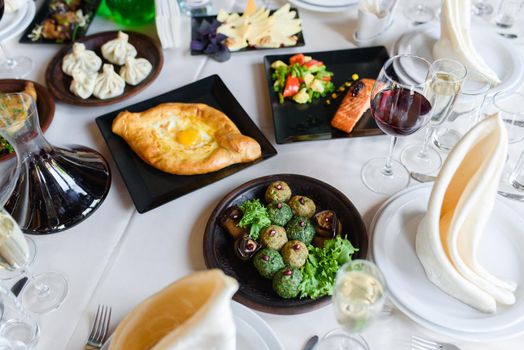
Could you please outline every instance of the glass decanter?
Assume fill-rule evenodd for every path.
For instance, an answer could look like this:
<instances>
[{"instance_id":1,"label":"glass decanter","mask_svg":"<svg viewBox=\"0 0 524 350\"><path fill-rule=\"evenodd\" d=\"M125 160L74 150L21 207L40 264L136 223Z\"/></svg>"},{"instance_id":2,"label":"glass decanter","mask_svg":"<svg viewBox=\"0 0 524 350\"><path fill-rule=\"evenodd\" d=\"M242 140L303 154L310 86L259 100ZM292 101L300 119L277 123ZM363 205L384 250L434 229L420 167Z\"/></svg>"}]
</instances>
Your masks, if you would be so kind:
<instances>
[{"instance_id":1,"label":"glass decanter","mask_svg":"<svg viewBox=\"0 0 524 350\"><path fill-rule=\"evenodd\" d=\"M110 168L102 155L92 149L82 146L54 147L44 138L38 122L38 114L35 103L30 95L23 93L0 94L0 133L14 148L17 158L16 166L0 184L0 201L26 234L47 234L59 232L74 226L88 217L101 205L109 190L111 183Z\"/></svg>"}]
</instances>

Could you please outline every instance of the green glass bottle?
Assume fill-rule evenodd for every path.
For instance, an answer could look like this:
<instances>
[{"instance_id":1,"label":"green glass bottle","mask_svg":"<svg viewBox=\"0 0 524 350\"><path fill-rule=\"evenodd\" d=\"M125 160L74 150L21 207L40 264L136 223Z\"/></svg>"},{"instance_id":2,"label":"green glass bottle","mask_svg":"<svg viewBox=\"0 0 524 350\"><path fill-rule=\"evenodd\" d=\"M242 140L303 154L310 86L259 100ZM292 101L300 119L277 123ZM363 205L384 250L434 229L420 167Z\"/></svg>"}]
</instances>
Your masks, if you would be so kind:
<instances>
[{"instance_id":1,"label":"green glass bottle","mask_svg":"<svg viewBox=\"0 0 524 350\"><path fill-rule=\"evenodd\" d=\"M133 26L134 25L143 25L153 20L155 16L155 9L154 0L105 0L106 5L109 10L114 21L120 24Z\"/></svg>"},{"instance_id":2,"label":"green glass bottle","mask_svg":"<svg viewBox=\"0 0 524 350\"><path fill-rule=\"evenodd\" d=\"M112 17L111 16L111 12L109 8L108 8L105 0L101 0L97 11L96 15L108 18Z\"/></svg>"}]
</instances>

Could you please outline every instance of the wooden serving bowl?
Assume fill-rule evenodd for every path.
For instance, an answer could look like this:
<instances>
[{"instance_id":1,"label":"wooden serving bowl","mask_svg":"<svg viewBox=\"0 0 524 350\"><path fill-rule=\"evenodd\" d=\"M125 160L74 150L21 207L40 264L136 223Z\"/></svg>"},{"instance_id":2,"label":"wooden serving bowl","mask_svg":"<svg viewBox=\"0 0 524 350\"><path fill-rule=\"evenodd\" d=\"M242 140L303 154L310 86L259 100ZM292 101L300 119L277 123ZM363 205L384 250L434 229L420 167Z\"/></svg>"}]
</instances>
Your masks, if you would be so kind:
<instances>
[{"instance_id":1,"label":"wooden serving bowl","mask_svg":"<svg viewBox=\"0 0 524 350\"><path fill-rule=\"evenodd\" d=\"M47 85L49 90L56 99L69 104L84 106L100 106L113 104L119 102L137 94L151 84L158 77L163 65L163 55L159 46L149 37L143 34L130 31L125 31L129 36L129 43L133 45L137 51L137 58L146 58L152 65L152 70L148 77L139 84L135 86L127 84L122 95L107 99L99 99L92 96L86 99L83 99L73 94L69 88L73 78L62 71L62 61L65 55L72 52L73 42L61 49L52 59L47 67L45 76ZM116 38L118 34L118 30L98 33L84 37L76 41L85 45L87 50L93 50L102 59L103 63L110 63L102 55L101 50L101 46L107 42ZM115 68L115 72L119 72L121 66L113 64Z\"/></svg>"},{"instance_id":2,"label":"wooden serving bowl","mask_svg":"<svg viewBox=\"0 0 524 350\"><path fill-rule=\"evenodd\" d=\"M242 261L234 254L234 240L219 224L220 217L226 209L234 205L238 205L253 198L260 198L264 203L264 194L267 187L274 181L286 181L294 194L307 196L315 202L318 211L329 209L335 211L342 225L342 233L359 250L353 255L353 259L365 259L368 247L368 241L367 230L359 213L353 204L343 193L330 185L321 181L307 176L290 174L276 174L255 179L244 184L232 191L221 200L211 215L206 227L204 235L204 254L205 262L208 268L219 268L239 282L239 289L233 299L253 309L268 313L286 315L303 313L317 309L331 302L331 297L325 296L315 300L304 298L285 299L277 295L273 290L271 280L263 278L254 267L252 260Z\"/></svg>"},{"instance_id":3,"label":"wooden serving bowl","mask_svg":"<svg viewBox=\"0 0 524 350\"><path fill-rule=\"evenodd\" d=\"M55 111L55 103L53 98L47 89L42 85L33 81L17 79L0 79L0 92L5 93L23 92L25 88L26 83L30 82L34 84L37 96L36 104L39 117L39 121L42 132L45 132L53 119ZM15 156L15 152L10 154L0 155L0 161L6 160Z\"/></svg>"}]
</instances>

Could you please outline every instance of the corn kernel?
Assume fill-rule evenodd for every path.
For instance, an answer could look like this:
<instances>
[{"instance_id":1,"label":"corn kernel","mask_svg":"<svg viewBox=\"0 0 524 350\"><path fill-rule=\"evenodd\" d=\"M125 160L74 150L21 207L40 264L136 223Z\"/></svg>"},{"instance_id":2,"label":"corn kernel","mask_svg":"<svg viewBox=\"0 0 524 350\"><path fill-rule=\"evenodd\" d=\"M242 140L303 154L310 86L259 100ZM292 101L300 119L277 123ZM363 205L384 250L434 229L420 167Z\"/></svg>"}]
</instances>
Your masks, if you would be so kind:
<instances>
[{"instance_id":1,"label":"corn kernel","mask_svg":"<svg viewBox=\"0 0 524 350\"><path fill-rule=\"evenodd\" d=\"M345 91L345 87L343 86L342 86L338 88L338 91L342 92Z\"/></svg>"},{"instance_id":2,"label":"corn kernel","mask_svg":"<svg viewBox=\"0 0 524 350\"><path fill-rule=\"evenodd\" d=\"M334 99L335 99L339 96L335 93L334 93L330 96Z\"/></svg>"},{"instance_id":3,"label":"corn kernel","mask_svg":"<svg viewBox=\"0 0 524 350\"><path fill-rule=\"evenodd\" d=\"M331 103L331 101L329 100L327 100L325 101L326 105L330 105Z\"/></svg>"},{"instance_id":4,"label":"corn kernel","mask_svg":"<svg viewBox=\"0 0 524 350\"><path fill-rule=\"evenodd\" d=\"M347 87L349 87L353 84L350 82L346 82L343 84Z\"/></svg>"},{"instance_id":5,"label":"corn kernel","mask_svg":"<svg viewBox=\"0 0 524 350\"><path fill-rule=\"evenodd\" d=\"M355 74L352 75L352 79L355 81L359 79L359 75L355 73Z\"/></svg>"}]
</instances>

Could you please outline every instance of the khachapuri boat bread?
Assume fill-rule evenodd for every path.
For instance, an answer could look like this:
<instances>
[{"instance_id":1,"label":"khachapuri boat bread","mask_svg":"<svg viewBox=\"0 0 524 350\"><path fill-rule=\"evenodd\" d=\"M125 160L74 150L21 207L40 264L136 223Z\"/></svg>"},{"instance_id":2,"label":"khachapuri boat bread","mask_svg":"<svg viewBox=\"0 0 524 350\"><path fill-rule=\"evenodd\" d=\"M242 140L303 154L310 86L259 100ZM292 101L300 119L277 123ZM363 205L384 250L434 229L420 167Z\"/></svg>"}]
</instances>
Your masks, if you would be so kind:
<instances>
[{"instance_id":1,"label":"khachapuri boat bread","mask_svg":"<svg viewBox=\"0 0 524 350\"><path fill-rule=\"evenodd\" d=\"M236 163L249 162L261 157L261 149L259 144L252 138L242 135L234 123L223 113L205 104L164 103L142 112L134 113L127 111L120 112L113 122L112 128L113 132L122 137L139 157L152 166L162 171L179 175L189 175L202 174L216 171Z\"/></svg>"}]
</instances>

